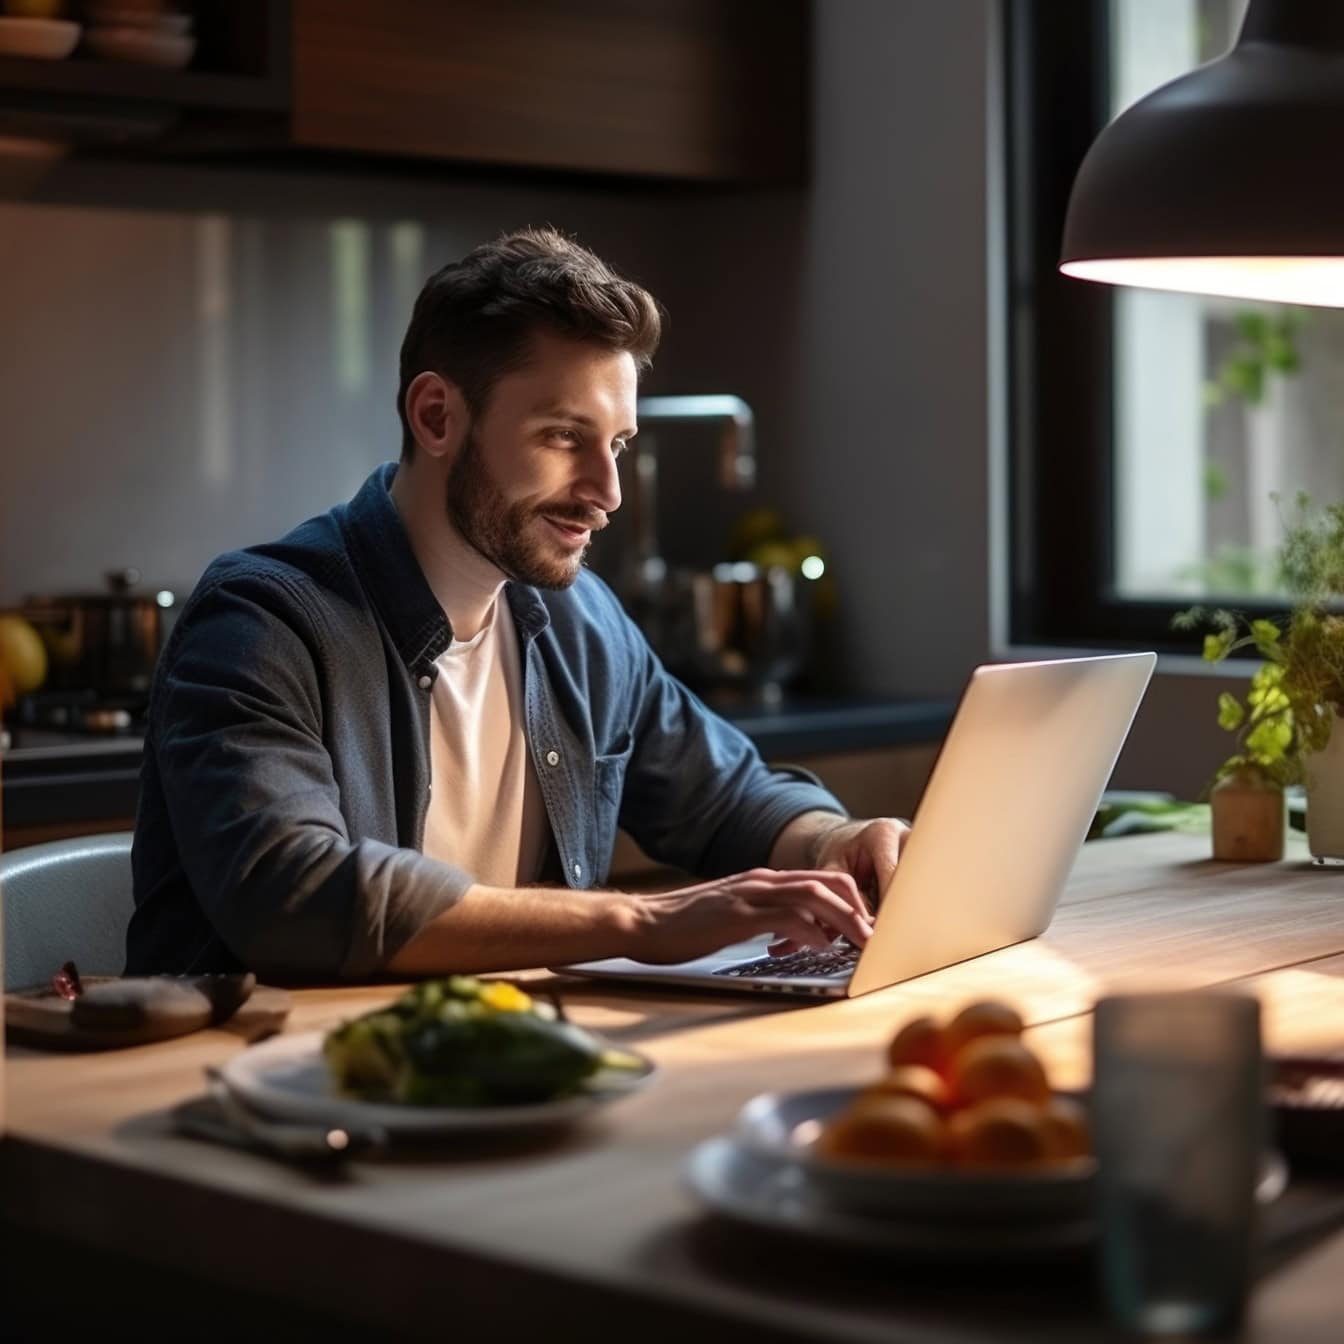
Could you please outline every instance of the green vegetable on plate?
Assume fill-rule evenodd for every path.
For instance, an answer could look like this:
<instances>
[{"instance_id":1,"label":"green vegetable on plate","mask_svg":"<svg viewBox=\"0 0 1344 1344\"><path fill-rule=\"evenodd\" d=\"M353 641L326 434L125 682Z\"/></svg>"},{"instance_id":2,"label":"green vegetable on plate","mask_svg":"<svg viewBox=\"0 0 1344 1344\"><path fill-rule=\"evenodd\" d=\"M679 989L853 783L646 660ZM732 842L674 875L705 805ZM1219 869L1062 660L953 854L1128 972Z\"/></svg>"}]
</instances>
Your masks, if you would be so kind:
<instances>
[{"instance_id":1,"label":"green vegetable on plate","mask_svg":"<svg viewBox=\"0 0 1344 1344\"><path fill-rule=\"evenodd\" d=\"M418 983L391 1004L343 1024L328 1034L322 1050L338 1089L365 1100L439 1106L488 1106L537 1104L576 1094L600 1070L639 1072L644 1062L637 1056L610 1049L585 1029L560 1019L552 1007L503 982L486 983L465 975Z\"/></svg>"}]
</instances>

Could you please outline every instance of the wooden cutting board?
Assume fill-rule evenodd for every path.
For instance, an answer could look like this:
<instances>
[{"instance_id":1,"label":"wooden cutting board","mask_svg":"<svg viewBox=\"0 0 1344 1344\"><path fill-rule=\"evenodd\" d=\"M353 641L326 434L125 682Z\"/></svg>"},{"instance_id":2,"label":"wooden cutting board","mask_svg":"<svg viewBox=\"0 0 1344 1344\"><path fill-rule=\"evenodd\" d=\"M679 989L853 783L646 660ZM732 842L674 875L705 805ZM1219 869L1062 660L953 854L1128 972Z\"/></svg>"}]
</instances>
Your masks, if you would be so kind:
<instances>
[{"instance_id":1,"label":"wooden cutting board","mask_svg":"<svg viewBox=\"0 0 1344 1344\"><path fill-rule=\"evenodd\" d=\"M226 1024L229 1031L252 1043L281 1029L292 1006L287 991L257 984L249 975L240 1004L221 1003L216 995L199 992L200 977L155 977L135 980L90 976L82 978L88 1001L66 999L47 986L5 994L5 1037L8 1042L46 1050L92 1051L140 1045Z\"/></svg>"}]
</instances>

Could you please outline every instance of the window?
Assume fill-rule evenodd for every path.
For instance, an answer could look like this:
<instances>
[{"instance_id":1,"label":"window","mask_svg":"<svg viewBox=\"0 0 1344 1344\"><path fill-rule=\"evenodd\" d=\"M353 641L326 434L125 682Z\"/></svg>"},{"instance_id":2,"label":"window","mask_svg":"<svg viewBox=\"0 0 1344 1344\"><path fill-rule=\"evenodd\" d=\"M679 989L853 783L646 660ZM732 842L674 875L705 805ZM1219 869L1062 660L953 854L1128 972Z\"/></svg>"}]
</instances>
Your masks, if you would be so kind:
<instances>
[{"instance_id":1,"label":"window","mask_svg":"<svg viewBox=\"0 0 1344 1344\"><path fill-rule=\"evenodd\" d=\"M1076 167L1103 123L1157 86L1228 49L1238 31L1247 0L1007 0L1012 448L1012 634L1017 642L1122 645L1140 642L1189 654L1193 640L1170 630L1171 613L1198 600L1264 611L1281 604L1274 565L1283 516L1291 515L1299 490L1319 503L1344 500L1344 312L1092 286L1063 277L1055 270L1065 210Z\"/></svg>"}]
</instances>

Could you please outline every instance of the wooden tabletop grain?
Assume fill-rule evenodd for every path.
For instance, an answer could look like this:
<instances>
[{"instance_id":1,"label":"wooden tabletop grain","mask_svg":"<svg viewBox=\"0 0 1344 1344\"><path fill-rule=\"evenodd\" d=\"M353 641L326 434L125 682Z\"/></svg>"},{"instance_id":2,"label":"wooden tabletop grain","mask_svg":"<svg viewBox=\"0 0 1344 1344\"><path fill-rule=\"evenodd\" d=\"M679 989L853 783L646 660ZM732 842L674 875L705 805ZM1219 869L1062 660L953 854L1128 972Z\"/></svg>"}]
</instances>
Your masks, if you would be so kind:
<instances>
[{"instance_id":1,"label":"wooden tabletop grain","mask_svg":"<svg viewBox=\"0 0 1344 1344\"><path fill-rule=\"evenodd\" d=\"M354 1324L443 1333L446 1319L490 1324L501 1339L563 1323L559 1336L726 1339L767 1331L778 1340L1032 1341L1107 1339L1086 1266L1046 1264L1009 1271L963 1264L931 1267L757 1236L703 1213L682 1184L685 1158L697 1141L729 1129L740 1106L759 1091L863 1082L876 1074L884 1041L914 1011L946 1012L989 994L1017 1004L1057 1087L1087 1083L1091 1003L1105 991L1231 985L1260 995L1270 1051L1344 1054L1344 873L1311 867L1298 847L1282 865L1234 866L1207 862L1208 838L1169 835L1100 842L1085 847L1046 936L852 1001L786 1007L771 999L563 985L574 1018L650 1054L661 1068L652 1086L566 1133L506 1143L446 1142L352 1164L344 1180L322 1179L268 1159L174 1136L167 1111L201 1091L203 1070L245 1047L224 1028L140 1048L77 1057L7 1052L5 1140L0 1145L0 1209L9 1225L134 1255L140 1261L335 1311ZM1264 1278L1255 1294L1251 1340L1339 1341L1344 1235L1337 1235ZM325 1028L392 997L395 986L299 990L288 1030Z\"/></svg>"}]
</instances>

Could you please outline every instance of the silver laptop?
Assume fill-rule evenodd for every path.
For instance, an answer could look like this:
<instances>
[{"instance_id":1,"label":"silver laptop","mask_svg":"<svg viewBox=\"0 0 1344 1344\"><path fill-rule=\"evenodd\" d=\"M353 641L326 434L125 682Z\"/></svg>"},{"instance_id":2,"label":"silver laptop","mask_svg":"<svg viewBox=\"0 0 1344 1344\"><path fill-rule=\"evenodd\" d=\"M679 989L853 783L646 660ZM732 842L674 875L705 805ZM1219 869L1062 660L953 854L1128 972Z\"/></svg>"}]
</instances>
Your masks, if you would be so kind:
<instances>
[{"instance_id":1,"label":"silver laptop","mask_svg":"<svg viewBox=\"0 0 1344 1344\"><path fill-rule=\"evenodd\" d=\"M981 666L972 673L925 790L894 876L880 900L872 936L861 952L841 939L829 949L770 957L768 935L689 962L661 967L618 958L558 968L562 973L709 989L838 997L860 995L1034 937L1047 927L1155 666L1155 653L1146 653Z\"/></svg>"}]
</instances>

